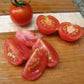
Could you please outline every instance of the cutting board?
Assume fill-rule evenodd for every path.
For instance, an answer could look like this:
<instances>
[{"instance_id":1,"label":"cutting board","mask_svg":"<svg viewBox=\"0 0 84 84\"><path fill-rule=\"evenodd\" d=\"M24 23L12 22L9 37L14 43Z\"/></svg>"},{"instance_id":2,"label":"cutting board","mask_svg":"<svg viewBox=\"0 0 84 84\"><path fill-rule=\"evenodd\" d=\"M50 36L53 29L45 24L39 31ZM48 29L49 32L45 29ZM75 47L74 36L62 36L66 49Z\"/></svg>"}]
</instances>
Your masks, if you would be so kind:
<instances>
[{"instance_id":1,"label":"cutting board","mask_svg":"<svg viewBox=\"0 0 84 84\"><path fill-rule=\"evenodd\" d=\"M4 52L4 43L7 38L15 38L15 33L1 33L0 36L0 84L84 84L84 35L78 40L76 42L70 43L63 40L59 37L58 33L57 33L50 35L44 35L44 39L50 43L55 49L59 55L59 63L53 68L46 68L42 76L38 79L34 81L29 81L25 79L23 79L21 75L22 75L23 67L24 69L24 64L19 66L15 66L11 64L5 59ZM41 33L38 31L32 31L35 33ZM29 49L32 54L31 48L29 48Z\"/></svg>"}]
</instances>

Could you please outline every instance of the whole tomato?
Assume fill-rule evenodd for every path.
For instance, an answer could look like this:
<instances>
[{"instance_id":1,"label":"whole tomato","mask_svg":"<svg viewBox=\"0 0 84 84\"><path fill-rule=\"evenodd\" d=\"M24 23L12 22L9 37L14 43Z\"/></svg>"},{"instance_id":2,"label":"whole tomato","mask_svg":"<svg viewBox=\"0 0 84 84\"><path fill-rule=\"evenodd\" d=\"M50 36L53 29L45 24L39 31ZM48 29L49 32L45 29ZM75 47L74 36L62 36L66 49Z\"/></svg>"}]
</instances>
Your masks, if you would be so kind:
<instances>
[{"instance_id":1,"label":"whole tomato","mask_svg":"<svg viewBox=\"0 0 84 84\"><path fill-rule=\"evenodd\" d=\"M12 4L10 8L10 16L12 21L16 24L20 26L25 26L26 25L31 21L33 14L31 6L28 4L27 3L27 2L20 0L23 2L21 4L19 3L20 1L16 3L17 2L13 3L12 1ZM16 1L17 0L15 0L15 1ZM26 4L25 5L25 3L26 3Z\"/></svg>"}]
</instances>

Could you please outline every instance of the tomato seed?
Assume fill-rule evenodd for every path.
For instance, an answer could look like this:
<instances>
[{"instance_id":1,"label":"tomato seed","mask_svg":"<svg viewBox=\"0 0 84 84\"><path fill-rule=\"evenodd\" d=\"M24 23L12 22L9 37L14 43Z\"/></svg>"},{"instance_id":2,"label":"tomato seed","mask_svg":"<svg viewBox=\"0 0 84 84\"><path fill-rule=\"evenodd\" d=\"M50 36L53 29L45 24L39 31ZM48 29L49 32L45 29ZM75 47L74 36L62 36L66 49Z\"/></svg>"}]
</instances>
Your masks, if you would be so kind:
<instances>
[{"instance_id":1,"label":"tomato seed","mask_svg":"<svg viewBox=\"0 0 84 84\"><path fill-rule=\"evenodd\" d=\"M67 33L66 29L65 31L64 29L64 33Z\"/></svg>"},{"instance_id":2,"label":"tomato seed","mask_svg":"<svg viewBox=\"0 0 84 84\"><path fill-rule=\"evenodd\" d=\"M76 35L76 32L74 32L74 35Z\"/></svg>"},{"instance_id":3,"label":"tomato seed","mask_svg":"<svg viewBox=\"0 0 84 84\"><path fill-rule=\"evenodd\" d=\"M63 30L66 30L65 26L64 28L63 26Z\"/></svg>"},{"instance_id":4,"label":"tomato seed","mask_svg":"<svg viewBox=\"0 0 84 84\"><path fill-rule=\"evenodd\" d=\"M50 54L48 57L49 61L51 61L52 57Z\"/></svg>"},{"instance_id":5,"label":"tomato seed","mask_svg":"<svg viewBox=\"0 0 84 84\"><path fill-rule=\"evenodd\" d=\"M56 24L54 20L51 22L54 24Z\"/></svg>"},{"instance_id":6,"label":"tomato seed","mask_svg":"<svg viewBox=\"0 0 84 84\"><path fill-rule=\"evenodd\" d=\"M75 32L77 33L79 31L78 27Z\"/></svg>"},{"instance_id":7,"label":"tomato seed","mask_svg":"<svg viewBox=\"0 0 84 84\"><path fill-rule=\"evenodd\" d=\"M79 31L78 27L76 30Z\"/></svg>"},{"instance_id":8,"label":"tomato seed","mask_svg":"<svg viewBox=\"0 0 84 84\"><path fill-rule=\"evenodd\" d=\"M52 27L55 27L55 24L53 24Z\"/></svg>"},{"instance_id":9,"label":"tomato seed","mask_svg":"<svg viewBox=\"0 0 84 84\"><path fill-rule=\"evenodd\" d=\"M13 59L15 59L15 56L10 52L6 55L9 55L7 56Z\"/></svg>"},{"instance_id":10,"label":"tomato seed","mask_svg":"<svg viewBox=\"0 0 84 84\"><path fill-rule=\"evenodd\" d=\"M58 30L58 28L55 29Z\"/></svg>"},{"instance_id":11,"label":"tomato seed","mask_svg":"<svg viewBox=\"0 0 84 84\"><path fill-rule=\"evenodd\" d=\"M77 30L74 32L78 33L78 30Z\"/></svg>"},{"instance_id":12,"label":"tomato seed","mask_svg":"<svg viewBox=\"0 0 84 84\"><path fill-rule=\"evenodd\" d=\"M46 27L46 24L45 24L42 26Z\"/></svg>"}]
</instances>

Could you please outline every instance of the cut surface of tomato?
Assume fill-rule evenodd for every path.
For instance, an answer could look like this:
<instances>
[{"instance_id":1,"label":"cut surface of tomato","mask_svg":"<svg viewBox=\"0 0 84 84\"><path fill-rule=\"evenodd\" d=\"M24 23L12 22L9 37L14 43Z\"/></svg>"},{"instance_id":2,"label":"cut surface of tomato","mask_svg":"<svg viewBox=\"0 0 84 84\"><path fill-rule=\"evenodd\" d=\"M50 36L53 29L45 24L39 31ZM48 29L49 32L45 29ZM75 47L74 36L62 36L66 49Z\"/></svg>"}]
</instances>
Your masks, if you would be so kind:
<instances>
[{"instance_id":1,"label":"cut surface of tomato","mask_svg":"<svg viewBox=\"0 0 84 84\"><path fill-rule=\"evenodd\" d=\"M46 41L41 39L38 39L36 43L33 45L32 49L33 51L38 48L44 53L45 53L45 54L47 58L47 65L48 67L52 67L56 66L57 62L58 64L59 59L58 55L54 48Z\"/></svg>"},{"instance_id":2,"label":"cut surface of tomato","mask_svg":"<svg viewBox=\"0 0 84 84\"><path fill-rule=\"evenodd\" d=\"M45 55L37 48L33 53L30 58L27 62L23 71L22 76L24 78L30 80L35 80L39 78L42 74L46 67L47 61L47 59Z\"/></svg>"},{"instance_id":3,"label":"cut surface of tomato","mask_svg":"<svg viewBox=\"0 0 84 84\"><path fill-rule=\"evenodd\" d=\"M60 24L58 20L54 17L50 15L46 16L42 15L39 15L37 18L36 22L39 30L43 33L46 34L50 34L55 33L58 29Z\"/></svg>"},{"instance_id":4,"label":"cut surface of tomato","mask_svg":"<svg viewBox=\"0 0 84 84\"><path fill-rule=\"evenodd\" d=\"M42 40L43 36L44 35L38 34L34 34L33 32L24 30L25 31L19 30L16 32L16 38L27 46L30 47L32 47L35 42L36 42L38 38L41 38Z\"/></svg>"},{"instance_id":5,"label":"cut surface of tomato","mask_svg":"<svg viewBox=\"0 0 84 84\"><path fill-rule=\"evenodd\" d=\"M60 27L58 31L59 31L59 34L62 39L67 41L72 42L77 40L83 35L83 31L81 27L78 25L74 25L68 22L64 22L60 24Z\"/></svg>"},{"instance_id":6,"label":"cut surface of tomato","mask_svg":"<svg viewBox=\"0 0 84 84\"><path fill-rule=\"evenodd\" d=\"M25 45L18 41L12 38L8 38L5 42L4 47L5 56L7 60L11 63L15 65L18 65L23 63L23 61L27 60L30 56L29 50L28 49Z\"/></svg>"}]
</instances>

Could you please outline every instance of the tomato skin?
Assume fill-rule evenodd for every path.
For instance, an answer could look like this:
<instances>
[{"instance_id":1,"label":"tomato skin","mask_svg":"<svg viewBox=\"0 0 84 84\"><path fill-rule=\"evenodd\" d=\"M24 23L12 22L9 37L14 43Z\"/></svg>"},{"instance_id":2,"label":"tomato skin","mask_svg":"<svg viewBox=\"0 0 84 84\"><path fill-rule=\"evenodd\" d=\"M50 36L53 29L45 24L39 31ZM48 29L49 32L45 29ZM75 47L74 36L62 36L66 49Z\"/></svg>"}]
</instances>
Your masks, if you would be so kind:
<instances>
[{"instance_id":1,"label":"tomato skin","mask_svg":"<svg viewBox=\"0 0 84 84\"><path fill-rule=\"evenodd\" d=\"M72 26L72 24L69 22L64 22L60 24L60 27L58 31L59 31L59 34L62 39L67 41L72 42L77 40L83 35L83 31L81 27L78 25L73 25L74 29L75 28L78 28L79 30L78 34L77 34L73 36L71 36L71 35L67 33L65 34L62 29L63 29L64 26L68 26L66 27L71 26Z\"/></svg>"},{"instance_id":2,"label":"tomato skin","mask_svg":"<svg viewBox=\"0 0 84 84\"><path fill-rule=\"evenodd\" d=\"M47 65L48 67L52 67L56 66L59 60L58 54L57 53L53 47L46 41L44 40L38 39L36 43L33 45L32 49L33 51L38 48L44 53L45 53L46 56L48 61L47 60Z\"/></svg>"},{"instance_id":3,"label":"tomato skin","mask_svg":"<svg viewBox=\"0 0 84 84\"><path fill-rule=\"evenodd\" d=\"M41 76L45 69L46 68L47 60L46 56L41 52L40 51L39 49L36 49L33 53L30 58L27 62L24 68L22 75L23 78L30 80L36 80L37 79Z\"/></svg>"},{"instance_id":4,"label":"tomato skin","mask_svg":"<svg viewBox=\"0 0 84 84\"><path fill-rule=\"evenodd\" d=\"M50 19L52 21L53 19L54 23L53 25L53 23L49 22L52 24L50 25L46 23L44 25L48 25L45 27L44 28L43 24L41 24L41 20L43 19L44 21L46 19L44 15L39 15L37 18L36 23L38 27L38 28L42 33L46 34L50 34L55 33L58 29L60 24L58 20L54 17L50 15L47 16L49 20ZM53 27L54 24L54 28ZM47 28L48 27L50 28Z\"/></svg>"},{"instance_id":5,"label":"tomato skin","mask_svg":"<svg viewBox=\"0 0 84 84\"><path fill-rule=\"evenodd\" d=\"M26 6L25 4L25 9L24 11L24 7L18 7L11 5L10 10L10 16L12 21L16 24L20 26L24 26L28 24L29 24L30 20L31 21L33 14L31 6L28 4ZM25 3L25 2L24 1L24 3Z\"/></svg>"},{"instance_id":6,"label":"tomato skin","mask_svg":"<svg viewBox=\"0 0 84 84\"><path fill-rule=\"evenodd\" d=\"M4 50L5 56L8 61L14 65L19 65L23 63L23 61L29 60L28 59L30 56L30 54L28 49L25 45L18 41L12 38L8 38L5 42L4 46Z\"/></svg>"},{"instance_id":7,"label":"tomato skin","mask_svg":"<svg viewBox=\"0 0 84 84\"><path fill-rule=\"evenodd\" d=\"M16 38L24 44L29 47L32 47L33 45L37 40L39 38L43 39L43 35L39 34L36 34L36 36L33 32L29 31L25 31L19 30L16 32Z\"/></svg>"}]
</instances>

